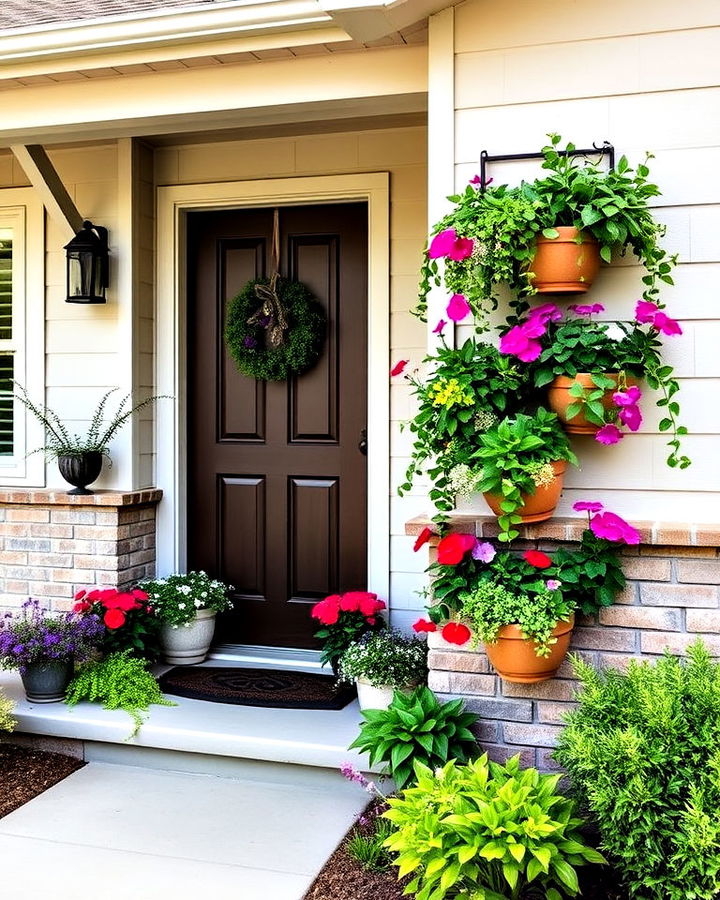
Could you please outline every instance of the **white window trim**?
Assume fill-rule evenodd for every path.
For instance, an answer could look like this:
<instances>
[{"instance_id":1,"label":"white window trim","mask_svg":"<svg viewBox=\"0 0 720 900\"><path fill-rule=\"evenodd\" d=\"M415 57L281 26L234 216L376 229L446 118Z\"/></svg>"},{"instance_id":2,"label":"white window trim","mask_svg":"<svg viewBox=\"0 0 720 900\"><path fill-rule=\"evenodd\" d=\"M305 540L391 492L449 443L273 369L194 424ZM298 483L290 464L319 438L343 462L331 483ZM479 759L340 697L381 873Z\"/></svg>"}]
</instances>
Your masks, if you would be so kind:
<instances>
[{"instance_id":1,"label":"white window trim","mask_svg":"<svg viewBox=\"0 0 720 900\"><path fill-rule=\"evenodd\" d=\"M0 224L6 218L15 218L18 223L13 242L13 321L14 379L23 385L34 402L43 405L45 398L45 329L44 325L45 263L45 236L44 207L33 188L8 188L0 190ZM27 457L28 452L44 444L43 426L16 400L14 406L15 431L14 438L15 453L12 458L0 458L0 484L8 486L45 486L45 466L42 452ZM19 246L22 265L16 265L16 253Z\"/></svg>"}]
</instances>

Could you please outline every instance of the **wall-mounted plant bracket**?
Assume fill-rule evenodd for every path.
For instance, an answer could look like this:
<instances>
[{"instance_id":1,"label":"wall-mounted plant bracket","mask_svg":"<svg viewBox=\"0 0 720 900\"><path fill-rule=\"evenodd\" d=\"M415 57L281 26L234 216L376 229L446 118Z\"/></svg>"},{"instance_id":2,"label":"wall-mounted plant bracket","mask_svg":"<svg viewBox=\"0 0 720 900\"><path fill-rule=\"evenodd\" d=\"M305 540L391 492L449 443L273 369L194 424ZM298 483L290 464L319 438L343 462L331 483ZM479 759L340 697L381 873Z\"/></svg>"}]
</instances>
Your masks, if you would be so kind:
<instances>
[{"instance_id":1,"label":"wall-mounted plant bracket","mask_svg":"<svg viewBox=\"0 0 720 900\"><path fill-rule=\"evenodd\" d=\"M480 190L483 191L487 188L486 169L488 163L522 160L544 159L544 155L540 152L512 154L491 155L484 149L480 155ZM615 163L615 147L605 140L601 146L594 144L592 148L575 149L571 151L561 150L555 151L561 156L583 157L594 156L608 156L610 170L614 169Z\"/></svg>"}]
</instances>

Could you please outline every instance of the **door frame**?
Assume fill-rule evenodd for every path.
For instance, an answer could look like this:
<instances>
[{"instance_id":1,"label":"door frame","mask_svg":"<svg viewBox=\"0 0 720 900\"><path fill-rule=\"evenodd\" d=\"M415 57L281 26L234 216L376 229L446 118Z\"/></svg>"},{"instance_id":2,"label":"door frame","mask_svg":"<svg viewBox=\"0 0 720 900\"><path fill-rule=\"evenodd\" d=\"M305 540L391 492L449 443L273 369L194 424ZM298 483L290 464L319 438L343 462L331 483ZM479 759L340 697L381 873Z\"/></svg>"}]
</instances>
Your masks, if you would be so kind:
<instances>
[{"instance_id":1,"label":"door frame","mask_svg":"<svg viewBox=\"0 0 720 900\"><path fill-rule=\"evenodd\" d=\"M368 202L368 391L368 424L367 489L368 515L368 589L387 599L390 590L390 388L388 375L390 352L390 203L388 171L363 174L266 179L260 180L162 186L157 188L156 283L157 287L155 352L157 393L174 396L177 403L161 402L156 405L156 483L164 492L157 514L157 571L160 576L185 569L187 558L187 529L186 445L187 411L186 380L187 363L186 340L186 216L189 211L339 203L355 200Z\"/></svg>"}]
</instances>

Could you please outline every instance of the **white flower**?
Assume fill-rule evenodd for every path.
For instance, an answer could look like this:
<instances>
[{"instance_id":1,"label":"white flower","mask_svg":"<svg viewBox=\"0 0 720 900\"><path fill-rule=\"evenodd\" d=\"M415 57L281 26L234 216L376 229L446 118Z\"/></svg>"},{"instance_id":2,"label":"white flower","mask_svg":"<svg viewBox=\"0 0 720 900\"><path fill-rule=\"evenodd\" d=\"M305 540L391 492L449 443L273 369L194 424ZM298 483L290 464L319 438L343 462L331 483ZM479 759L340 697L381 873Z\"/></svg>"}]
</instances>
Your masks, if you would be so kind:
<instances>
[{"instance_id":1,"label":"white flower","mask_svg":"<svg viewBox=\"0 0 720 900\"><path fill-rule=\"evenodd\" d=\"M196 608L200 608L202 605L202 601L199 599L195 599L194 602L194 604Z\"/></svg>"},{"instance_id":2,"label":"white flower","mask_svg":"<svg viewBox=\"0 0 720 900\"><path fill-rule=\"evenodd\" d=\"M627 337L626 333L620 325L616 322L611 322L606 324L606 334L609 339L617 342L621 341Z\"/></svg>"},{"instance_id":3,"label":"white flower","mask_svg":"<svg viewBox=\"0 0 720 900\"><path fill-rule=\"evenodd\" d=\"M191 587L188 585L182 585L178 587L178 590L185 595L187 595L191 593Z\"/></svg>"},{"instance_id":4,"label":"white flower","mask_svg":"<svg viewBox=\"0 0 720 900\"><path fill-rule=\"evenodd\" d=\"M201 593L201 597L203 598L206 598L208 595L206 591L204 591Z\"/></svg>"},{"instance_id":5,"label":"white flower","mask_svg":"<svg viewBox=\"0 0 720 900\"><path fill-rule=\"evenodd\" d=\"M178 603L178 608L181 609L185 609L186 605L185 603Z\"/></svg>"}]
</instances>

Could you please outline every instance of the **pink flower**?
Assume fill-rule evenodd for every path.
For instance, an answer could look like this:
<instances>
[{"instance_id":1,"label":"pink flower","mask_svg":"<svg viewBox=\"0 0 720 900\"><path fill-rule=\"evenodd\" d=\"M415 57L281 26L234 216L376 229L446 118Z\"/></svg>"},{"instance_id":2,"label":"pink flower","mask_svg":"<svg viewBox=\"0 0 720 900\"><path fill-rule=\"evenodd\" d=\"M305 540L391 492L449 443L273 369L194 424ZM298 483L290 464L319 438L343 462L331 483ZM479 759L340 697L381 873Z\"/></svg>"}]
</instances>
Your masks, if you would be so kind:
<instances>
[{"instance_id":1,"label":"pink flower","mask_svg":"<svg viewBox=\"0 0 720 900\"><path fill-rule=\"evenodd\" d=\"M446 320L441 318L433 330L433 333L438 334L442 334L444 329L447 324Z\"/></svg>"},{"instance_id":2,"label":"pink flower","mask_svg":"<svg viewBox=\"0 0 720 900\"><path fill-rule=\"evenodd\" d=\"M599 313L604 311L604 305L597 303L590 305L571 305L567 307L579 316L588 316Z\"/></svg>"},{"instance_id":3,"label":"pink flower","mask_svg":"<svg viewBox=\"0 0 720 900\"><path fill-rule=\"evenodd\" d=\"M472 549L472 554L473 559L487 563L491 562L496 555L496 551L492 544L488 542L478 542Z\"/></svg>"},{"instance_id":4,"label":"pink flower","mask_svg":"<svg viewBox=\"0 0 720 900\"><path fill-rule=\"evenodd\" d=\"M409 360L399 360L393 367L390 372L390 376L396 376L402 373L408 364Z\"/></svg>"},{"instance_id":5,"label":"pink flower","mask_svg":"<svg viewBox=\"0 0 720 900\"><path fill-rule=\"evenodd\" d=\"M470 629L462 623L452 622L448 622L443 628L441 633L444 640L452 644L462 645L468 642L471 636Z\"/></svg>"},{"instance_id":6,"label":"pink flower","mask_svg":"<svg viewBox=\"0 0 720 900\"><path fill-rule=\"evenodd\" d=\"M549 321L559 321L562 317L562 313L556 305L551 303L547 303L531 309L528 314L528 321L539 321L542 325Z\"/></svg>"},{"instance_id":7,"label":"pink flower","mask_svg":"<svg viewBox=\"0 0 720 900\"><path fill-rule=\"evenodd\" d=\"M466 259L472 254L474 243L472 239L463 238L458 236L455 229L448 229L434 236L428 250L428 257L431 258L447 257L455 261L460 261Z\"/></svg>"},{"instance_id":8,"label":"pink flower","mask_svg":"<svg viewBox=\"0 0 720 900\"><path fill-rule=\"evenodd\" d=\"M417 633L431 633L437 631L437 625L432 621L421 618L413 624L412 628Z\"/></svg>"},{"instance_id":9,"label":"pink flower","mask_svg":"<svg viewBox=\"0 0 720 900\"><path fill-rule=\"evenodd\" d=\"M470 312L470 307L465 297L460 294L453 294L449 302L446 310L448 316L452 321L457 322L465 318Z\"/></svg>"},{"instance_id":10,"label":"pink flower","mask_svg":"<svg viewBox=\"0 0 720 900\"><path fill-rule=\"evenodd\" d=\"M638 405L629 405L621 408L618 413L618 418L620 422L626 426L633 432L637 432L642 422L642 415Z\"/></svg>"},{"instance_id":11,"label":"pink flower","mask_svg":"<svg viewBox=\"0 0 720 900\"><path fill-rule=\"evenodd\" d=\"M481 184L481 178L479 174L475 174L469 181L470 184Z\"/></svg>"},{"instance_id":12,"label":"pink flower","mask_svg":"<svg viewBox=\"0 0 720 900\"><path fill-rule=\"evenodd\" d=\"M635 545L640 543L640 535L638 531L618 515L608 511L594 515L590 523L590 529L596 537L615 542Z\"/></svg>"},{"instance_id":13,"label":"pink flower","mask_svg":"<svg viewBox=\"0 0 720 900\"><path fill-rule=\"evenodd\" d=\"M643 300L639 300L636 305L635 314L636 321L641 324L647 324L652 322L654 317L659 311L657 305L651 302Z\"/></svg>"},{"instance_id":14,"label":"pink flower","mask_svg":"<svg viewBox=\"0 0 720 900\"><path fill-rule=\"evenodd\" d=\"M558 579L549 579L546 583L546 588L551 591L559 590L561 583Z\"/></svg>"},{"instance_id":15,"label":"pink flower","mask_svg":"<svg viewBox=\"0 0 720 900\"><path fill-rule=\"evenodd\" d=\"M623 435L619 428L614 424L607 424L598 430L595 436L595 440L603 444L610 445L618 443L623 437Z\"/></svg>"},{"instance_id":16,"label":"pink flower","mask_svg":"<svg viewBox=\"0 0 720 900\"><path fill-rule=\"evenodd\" d=\"M636 405L642 395L640 388L636 385L632 385L625 391L618 391L613 394L613 403L619 407L624 407Z\"/></svg>"},{"instance_id":17,"label":"pink flower","mask_svg":"<svg viewBox=\"0 0 720 900\"><path fill-rule=\"evenodd\" d=\"M576 501L573 505L573 510L578 511L586 511L594 513L598 512L603 509L603 503L592 501Z\"/></svg>"},{"instance_id":18,"label":"pink flower","mask_svg":"<svg viewBox=\"0 0 720 900\"><path fill-rule=\"evenodd\" d=\"M522 325L512 327L514 328L501 337L499 348L501 353L516 356L524 362L531 362L538 358L542 352L542 348L539 342L528 336Z\"/></svg>"},{"instance_id":19,"label":"pink flower","mask_svg":"<svg viewBox=\"0 0 720 900\"><path fill-rule=\"evenodd\" d=\"M678 322L662 312L658 312L653 319L653 327L664 334L670 336L682 334L682 329Z\"/></svg>"}]
</instances>

